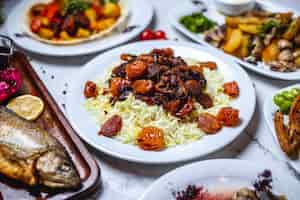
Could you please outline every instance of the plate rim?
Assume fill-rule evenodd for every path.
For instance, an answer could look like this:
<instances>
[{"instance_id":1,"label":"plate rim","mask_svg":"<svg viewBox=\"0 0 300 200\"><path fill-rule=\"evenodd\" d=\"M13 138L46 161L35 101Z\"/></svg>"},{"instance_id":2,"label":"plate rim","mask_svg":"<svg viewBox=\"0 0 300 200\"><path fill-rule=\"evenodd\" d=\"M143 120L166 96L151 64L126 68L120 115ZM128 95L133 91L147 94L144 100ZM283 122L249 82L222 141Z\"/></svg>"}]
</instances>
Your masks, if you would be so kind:
<instances>
[{"instance_id":1,"label":"plate rim","mask_svg":"<svg viewBox=\"0 0 300 200\"><path fill-rule=\"evenodd\" d=\"M26 2L21 2L15 7L12 10L9 14L5 23L4 26L7 31L8 36L12 39L15 45L19 48L38 55L54 57L62 58L63 57L67 57L82 56L89 55L105 51L129 42L134 39L144 30L150 25L153 19L155 13L153 4L146 0L126 0L130 3L128 4L132 4L136 1L140 2L146 5L149 12L149 16L147 16L143 23L138 25L140 26L134 32L128 33L129 35L122 39L118 39L118 42L114 42L108 45L102 45L98 48L92 49L85 48L78 52L73 52L69 51L69 53L56 52L55 49L59 47L70 47L79 48L83 45L89 43L92 45L98 45L95 43L100 41L98 40L105 40L106 37L97 39L90 41L85 41L87 42L71 45L53 45L41 42L30 37L29 39L37 43L41 43L41 45L52 46L54 50L42 51L38 50L40 49L28 48L28 46L20 45L21 42L16 42L18 39L9 27L9 21L15 21L13 20L16 16L20 17L23 14L16 14L17 11L21 9L23 4L25 5L31 2L30 1ZM132 15L132 9L133 8L129 7L129 15ZM22 24L17 25L22 27Z\"/></svg>"},{"instance_id":2,"label":"plate rim","mask_svg":"<svg viewBox=\"0 0 300 200\"><path fill-rule=\"evenodd\" d=\"M168 18L171 25L178 31L186 37L197 43L208 47L215 51L223 54L230 59L239 64L245 68L254 72L258 74L269 78L288 81L296 80L300 80L300 70L299 70L295 72L277 72L258 67L252 64L242 60L238 58L228 54L214 47L202 39L196 34L189 31L184 27L176 20L174 18L176 12L177 14L176 10L178 10L179 6L175 6L175 7L171 9L168 13ZM291 8L283 6L279 6L278 3L271 3L265 2L261 0L256 0L257 3L262 5L280 7L284 9L289 9L293 12L299 14L300 14L299 12Z\"/></svg>"},{"instance_id":3,"label":"plate rim","mask_svg":"<svg viewBox=\"0 0 300 200\"><path fill-rule=\"evenodd\" d=\"M242 134L249 124L253 118L256 107L256 91L252 81L245 70L237 64L229 60L225 61L233 66L237 67L244 75L248 82L250 87L249 90L250 95L253 101L251 111L249 116L241 126L240 128L240 132L234 136L229 138L228 140L212 150L204 152L198 155L187 156L183 159L179 158L171 158L167 160L157 160L152 158L152 160L147 159L129 155L124 155L120 153L113 151L108 150L102 146L97 144L91 139L85 136L80 129L76 124L74 118L70 113L70 109L72 93L78 88L75 83L82 79L79 77L75 79L71 82L72 87L70 87L67 97L66 104L66 109L68 117L72 126L76 131L79 136L86 142L92 146L96 149L108 155L118 158L122 160L126 160L132 162L147 164L165 164L182 162L192 160L197 158L206 156L212 153L222 149L226 146L233 142L238 136ZM179 46L201 50L209 50L204 46L197 46L197 44L187 42L167 41L146 41L131 43L111 50L99 55L84 65L86 66L81 69L82 73L86 70L87 67L91 67L95 60L99 59L103 56L108 56L112 53L125 49L135 47L141 44L149 44L153 46L157 44L161 44Z\"/></svg>"}]
</instances>

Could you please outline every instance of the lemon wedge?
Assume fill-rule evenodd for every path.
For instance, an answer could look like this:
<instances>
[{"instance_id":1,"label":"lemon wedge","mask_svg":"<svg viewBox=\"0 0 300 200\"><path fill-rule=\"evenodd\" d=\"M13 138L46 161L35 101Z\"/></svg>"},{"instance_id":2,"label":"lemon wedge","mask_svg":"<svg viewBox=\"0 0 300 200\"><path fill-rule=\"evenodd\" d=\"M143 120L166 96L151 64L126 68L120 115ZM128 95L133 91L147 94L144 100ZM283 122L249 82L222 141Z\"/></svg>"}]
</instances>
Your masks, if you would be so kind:
<instances>
[{"instance_id":1,"label":"lemon wedge","mask_svg":"<svg viewBox=\"0 0 300 200\"><path fill-rule=\"evenodd\" d=\"M30 95L23 95L15 98L8 102L7 108L11 110L17 114L19 116L29 121L31 121L35 120L40 116L44 109L44 102L38 97Z\"/></svg>"}]
</instances>

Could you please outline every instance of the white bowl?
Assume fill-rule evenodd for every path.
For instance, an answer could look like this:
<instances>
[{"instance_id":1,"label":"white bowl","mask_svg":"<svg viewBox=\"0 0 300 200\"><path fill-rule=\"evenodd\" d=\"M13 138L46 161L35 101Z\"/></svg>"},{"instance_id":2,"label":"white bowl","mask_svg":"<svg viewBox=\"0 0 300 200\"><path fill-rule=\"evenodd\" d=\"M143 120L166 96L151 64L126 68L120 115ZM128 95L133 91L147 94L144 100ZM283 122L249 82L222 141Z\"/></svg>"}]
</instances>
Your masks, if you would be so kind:
<instances>
[{"instance_id":1,"label":"white bowl","mask_svg":"<svg viewBox=\"0 0 300 200\"><path fill-rule=\"evenodd\" d=\"M222 13L226 15L233 16L239 15L253 9L255 5L255 0L214 0L216 8Z\"/></svg>"}]
</instances>

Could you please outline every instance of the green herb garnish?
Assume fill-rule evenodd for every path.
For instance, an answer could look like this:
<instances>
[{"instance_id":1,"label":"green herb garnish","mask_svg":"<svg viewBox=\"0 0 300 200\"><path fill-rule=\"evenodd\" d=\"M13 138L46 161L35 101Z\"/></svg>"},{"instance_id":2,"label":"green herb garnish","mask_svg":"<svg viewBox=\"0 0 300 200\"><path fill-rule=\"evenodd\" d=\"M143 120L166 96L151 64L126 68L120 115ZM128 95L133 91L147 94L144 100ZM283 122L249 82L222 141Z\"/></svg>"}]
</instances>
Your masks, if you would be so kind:
<instances>
[{"instance_id":1,"label":"green herb garnish","mask_svg":"<svg viewBox=\"0 0 300 200\"><path fill-rule=\"evenodd\" d=\"M216 24L215 22L209 19L201 13L194 13L191 15L185 16L180 19L180 23L183 24L186 28L192 32L197 33L201 33L214 27Z\"/></svg>"},{"instance_id":2,"label":"green herb garnish","mask_svg":"<svg viewBox=\"0 0 300 200\"><path fill-rule=\"evenodd\" d=\"M261 37L263 37L271 31L274 27L278 28L280 27L280 23L277 21L272 19L262 24L261 28L260 33L259 33Z\"/></svg>"},{"instance_id":3,"label":"green herb garnish","mask_svg":"<svg viewBox=\"0 0 300 200\"><path fill-rule=\"evenodd\" d=\"M63 13L66 14L72 14L84 11L85 10L90 7L90 3L86 2L88 1L82 0L68 0L64 2L64 6Z\"/></svg>"}]
</instances>

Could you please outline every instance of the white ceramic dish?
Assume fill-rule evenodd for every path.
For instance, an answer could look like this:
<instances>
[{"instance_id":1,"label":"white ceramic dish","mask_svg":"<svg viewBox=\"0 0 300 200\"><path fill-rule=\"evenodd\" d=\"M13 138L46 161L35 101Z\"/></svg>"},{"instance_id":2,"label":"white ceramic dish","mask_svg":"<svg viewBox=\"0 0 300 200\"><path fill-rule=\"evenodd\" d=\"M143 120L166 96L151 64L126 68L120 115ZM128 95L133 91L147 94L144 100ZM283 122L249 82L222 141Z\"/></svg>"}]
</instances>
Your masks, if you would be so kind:
<instances>
[{"instance_id":1,"label":"white ceramic dish","mask_svg":"<svg viewBox=\"0 0 300 200\"><path fill-rule=\"evenodd\" d=\"M132 39L138 36L150 23L152 19L153 15L153 9L152 5L145 0L128 0L128 4L129 14L127 23L127 27L132 26L138 26L131 31L125 33L121 33L117 32L108 36L94 40L78 44L70 45L53 45L44 43L30 37L31 36L23 37L17 37L16 33L17 34L21 34L24 32L23 21L25 9L23 8L27 8L31 1L22 1L10 14L6 22L7 26L8 36L14 40L15 44L22 48L35 53L50 56L71 56L84 55L102 51L109 48L119 45Z\"/></svg>"},{"instance_id":2,"label":"white ceramic dish","mask_svg":"<svg viewBox=\"0 0 300 200\"><path fill-rule=\"evenodd\" d=\"M183 16L188 15L194 12L198 12L204 7L198 6L188 1L183 4L185 5L175 6L169 13L169 20L176 29L194 41L207 46L213 49L213 51L218 51L225 55L229 59L231 59L248 69L265 76L277 79L288 80L300 80L300 70L293 72L276 72L271 70L266 66L257 66L253 64L244 61L238 58L228 54L224 53L223 51L212 46L204 40L203 34L196 34L191 32L187 29L181 24L179 23L179 19ZM208 18L213 20L219 24L225 24L225 16L218 12L213 2L206 0L205 3L207 7L207 11L204 13ZM285 8L284 6L269 2L261 0L257 0L257 2L263 9L272 11L273 12L277 12L292 11L296 15L300 16L300 13L297 11L289 8Z\"/></svg>"},{"instance_id":3,"label":"white ceramic dish","mask_svg":"<svg viewBox=\"0 0 300 200\"><path fill-rule=\"evenodd\" d=\"M274 123L274 115L278 108L274 103L273 101L273 97L277 94L283 91L288 90L292 88L300 88L300 84L296 84L282 89L273 94L267 98L266 99L264 103L264 113L265 119L268 125L271 130L273 136L276 142L278 148L278 152L280 152L281 156L282 157L287 161L300 173L300 151L299 154L299 158L295 160L290 159L289 157L285 155L285 153L281 150L277 137L275 130Z\"/></svg>"},{"instance_id":4,"label":"white ceramic dish","mask_svg":"<svg viewBox=\"0 0 300 200\"><path fill-rule=\"evenodd\" d=\"M68 94L66 107L68 116L73 127L81 137L81 138L94 147L99 150L119 158L142 163L154 163L159 164L183 161L203 156L220 149L234 140L239 135L240 135L251 119L255 108L255 92L251 81L245 71L238 65L230 61L222 55L211 50L192 43L185 43L169 41L153 41L149 42L139 42L117 48L100 55L87 64L77 76L73 78L70 90ZM119 57L122 53L139 54L151 51L154 48L165 48L167 47L173 48L176 55L193 59L206 61L208 60L217 62L219 68L224 74L225 81L234 80L238 82L241 92L239 98L232 102L232 107L240 109L241 124L237 127L233 128L223 128L217 135L206 136L200 140L187 145L181 145L158 152L144 151L135 146L127 144L123 144L117 140L98 135L99 127L90 115L85 109L83 105L86 100L83 94L84 85L87 80L96 80L103 75L106 70L115 64L121 62Z\"/></svg>"},{"instance_id":5,"label":"white ceramic dish","mask_svg":"<svg viewBox=\"0 0 300 200\"><path fill-rule=\"evenodd\" d=\"M211 160L199 162L184 166L176 169L168 173L157 180L149 187L139 200L152 200L156 199L167 200L175 200L173 193L175 191L183 191L188 185L193 184L214 190L218 187L217 189L237 189L243 187L251 186L255 180L258 174L262 173L266 169L271 170L273 177L273 192L278 193L285 194L289 200L297 200L300 194L299 185L292 177L285 172L275 167L268 166L270 165L254 163L249 161L226 159L221 159L217 160Z\"/></svg>"},{"instance_id":6,"label":"white ceramic dish","mask_svg":"<svg viewBox=\"0 0 300 200\"><path fill-rule=\"evenodd\" d=\"M214 0L216 8L222 13L232 16L239 15L253 9L253 8L255 4L255 0Z\"/></svg>"}]
</instances>

